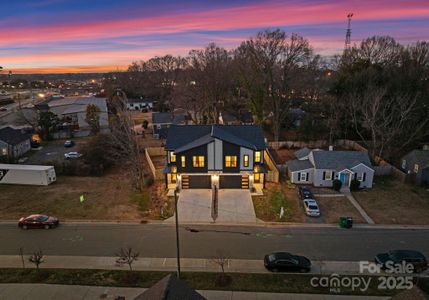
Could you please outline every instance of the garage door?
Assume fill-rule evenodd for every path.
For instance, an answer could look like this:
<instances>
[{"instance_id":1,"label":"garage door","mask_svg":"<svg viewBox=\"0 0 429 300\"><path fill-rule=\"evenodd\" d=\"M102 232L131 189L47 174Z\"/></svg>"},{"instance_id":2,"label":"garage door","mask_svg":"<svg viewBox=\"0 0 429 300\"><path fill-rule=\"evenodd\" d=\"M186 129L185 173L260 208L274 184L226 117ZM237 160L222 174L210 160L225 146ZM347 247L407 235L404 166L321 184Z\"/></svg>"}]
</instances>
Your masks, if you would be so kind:
<instances>
[{"instance_id":1,"label":"garage door","mask_svg":"<svg viewBox=\"0 0 429 300\"><path fill-rule=\"evenodd\" d=\"M189 188L200 189L211 189L211 177L209 174L208 176L204 175L198 175L200 176L193 175L195 176L189 176Z\"/></svg>"},{"instance_id":2,"label":"garage door","mask_svg":"<svg viewBox=\"0 0 429 300\"><path fill-rule=\"evenodd\" d=\"M242 176L240 175L230 175L228 176L224 175L219 177L219 184L221 189L235 188L240 189L242 188Z\"/></svg>"}]
</instances>

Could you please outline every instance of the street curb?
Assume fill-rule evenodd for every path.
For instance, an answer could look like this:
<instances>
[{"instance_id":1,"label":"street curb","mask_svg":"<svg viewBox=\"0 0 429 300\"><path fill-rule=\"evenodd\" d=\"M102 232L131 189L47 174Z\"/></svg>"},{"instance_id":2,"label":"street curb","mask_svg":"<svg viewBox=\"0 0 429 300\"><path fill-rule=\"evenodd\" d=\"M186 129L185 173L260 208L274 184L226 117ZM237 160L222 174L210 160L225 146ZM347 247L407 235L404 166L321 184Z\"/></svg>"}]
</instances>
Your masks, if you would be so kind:
<instances>
[{"instance_id":1,"label":"street curb","mask_svg":"<svg viewBox=\"0 0 429 300\"><path fill-rule=\"evenodd\" d=\"M199 223L193 223L181 222L179 226L220 226L243 227L268 228L312 228L336 228L340 229L337 224L324 224L302 223L275 222L247 223L218 223L214 222L208 223L203 222ZM91 224L95 224L102 225L106 224L113 225L115 224L120 225L144 225L151 224L172 226L176 223L172 222L167 222L160 220L99 220L66 219L60 220L61 224L68 225ZM415 230L429 230L429 225L413 225L379 224L354 224L352 228L361 229L389 229L396 230L394 229ZM0 224L7 224L16 225L18 220L0 220Z\"/></svg>"}]
</instances>

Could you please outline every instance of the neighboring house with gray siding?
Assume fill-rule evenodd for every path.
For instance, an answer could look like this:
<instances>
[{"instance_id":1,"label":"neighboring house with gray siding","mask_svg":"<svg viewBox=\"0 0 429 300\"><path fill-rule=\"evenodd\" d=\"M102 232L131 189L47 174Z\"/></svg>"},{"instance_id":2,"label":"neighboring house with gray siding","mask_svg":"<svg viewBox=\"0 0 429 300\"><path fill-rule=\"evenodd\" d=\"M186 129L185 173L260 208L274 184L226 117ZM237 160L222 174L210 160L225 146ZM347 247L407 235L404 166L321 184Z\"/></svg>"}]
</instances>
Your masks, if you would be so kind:
<instances>
[{"instance_id":1,"label":"neighboring house with gray siding","mask_svg":"<svg viewBox=\"0 0 429 300\"><path fill-rule=\"evenodd\" d=\"M20 129L15 129L11 127L5 127L0 129L0 158L9 159L15 159L20 157L31 149L31 134L25 132Z\"/></svg>"},{"instance_id":2,"label":"neighboring house with gray siding","mask_svg":"<svg viewBox=\"0 0 429 300\"><path fill-rule=\"evenodd\" d=\"M429 150L413 150L401 159L401 169L408 174L413 175L414 181L417 184L429 184Z\"/></svg>"},{"instance_id":3,"label":"neighboring house with gray siding","mask_svg":"<svg viewBox=\"0 0 429 300\"><path fill-rule=\"evenodd\" d=\"M343 184L343 186L349 186L353 178L361 181L360 188L371 188L373 183L374 171L367 152L353 151L326 151L318 149L312 150L305 148L294 153L298 159L289 161L287 163L289 177L292 183L299 184L311 184L317 187L332 187L334 179L339 179Z\"/></svg>"}]
</instances>

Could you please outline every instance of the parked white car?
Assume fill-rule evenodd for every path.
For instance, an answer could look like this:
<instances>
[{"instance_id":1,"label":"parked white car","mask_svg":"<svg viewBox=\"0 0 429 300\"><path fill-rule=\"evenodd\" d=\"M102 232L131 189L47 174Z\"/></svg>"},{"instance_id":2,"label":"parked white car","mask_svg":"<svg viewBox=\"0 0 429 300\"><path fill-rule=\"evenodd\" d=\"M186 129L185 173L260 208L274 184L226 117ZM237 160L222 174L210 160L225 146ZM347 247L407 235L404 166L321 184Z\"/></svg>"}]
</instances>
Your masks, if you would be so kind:
<instances>
[{"instance_id":1,"label":"parked white car","mask_svg":"<svg viewBox=\"0 0 429 300\"><path fill-rule=\"evenodd\" d=\"M70 159L79 158L83 155L77 152L69 152L64 154L65 158Z\"/></svg>"},{"instance_id":2,"label":"parked white car","mask_svg":"<svg viewBox=\"0 0 429 300\"><path fill-rule=\"evenodd\" d=\"M320 216L320 211L317 203L316 200L312 199L305 199L304 201L303 199L304 205L304 207L306 215L313 217L317 217Z\"/></svg>"}]
</instances>

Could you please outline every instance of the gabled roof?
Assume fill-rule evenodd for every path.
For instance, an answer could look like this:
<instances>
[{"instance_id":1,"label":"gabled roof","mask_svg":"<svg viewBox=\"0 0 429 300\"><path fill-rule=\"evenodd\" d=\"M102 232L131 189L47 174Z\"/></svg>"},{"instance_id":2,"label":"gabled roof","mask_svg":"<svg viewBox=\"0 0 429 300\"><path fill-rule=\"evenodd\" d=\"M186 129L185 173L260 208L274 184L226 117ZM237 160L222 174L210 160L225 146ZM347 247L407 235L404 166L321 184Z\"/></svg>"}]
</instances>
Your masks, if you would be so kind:
<instances>
[{"instance_id":1,"label":"gabled roof","mask_svg":"<svg viewBox=\"0 0 429 300\"><path fill-rule=\"evenodd\" d=\"M413 150L404 157L405 158L413 158L414 161L418 164L419 164L422 169L428 167L429 167L429 150Z\"/></svg>"},{"instance_id":2,"label":"gabled roof","mask_svg":"<svg viewBox=\"0 0 429 300\"><path fill-rule=\"evenodd\" d=\"M0 141L2 141L10 145L16 145L22 142L30 139L31 135L31 134L23 132L22 130L9 127L5 127L0 129Z\"/></svg>"},{"instance_id":3,"label":"gabled roof","mask_svg":"<svg viewBox=\"0 0 429 300\"><path fill-rule=\"evenodd\" d=\"M334 170L339 171L346 169L350 169L362 163L363 164L370 168L372 168L371 162L367 152L355 151L311 151L314 159L314 167L317 169L330 169Z\"/></svg>"},{"instance_id":4,"label":"gabled roof","mask_svg":"<svg viewBox=\"0 0 429 300\"><path fill-rule=\"evenodd\" d=\"M154 112L156 113L152 113L152 123L155 124L181 124L185 122L185 115L181 114L177 114L175 115L169 112Z\"/></svg>"},{"instance_id":5,"label":"gabled roof","mask_svg":"<svg viewBox=\"0 0 429 300\"><path fill-rule=\"evenodd\" d=\"M292 172L309 169L313 168L313 167L312 163L308 160L291 160L290 162L289 160L286 164L289 170Z\"/></svg>"},{"instance_id":6,"label":"gabled roof","mask_svg":"<svg viewBox=\"0 0 429 300\"><path fill-rule=\"evenodd\" d=\"M262 129L260 126L252 125L176 125L178 126L173 125L169 129L165 148L166 150L183 151L209 143L216 138L240 146L255 150L261 150L265 149L265 141Z\"/></svg>"},{"instance_id":7,"label":"gabled roof","mask_svg":"<svg viewBox=\"0 0 429 300\"><path fill-rule=\"evenodd\" d=\"M194 290L187 286L185 282L179 279L174 275L170 274L163 278L150 288L135 298L133 300L207 300Z\"/></svg>"},{"instance_id":8,"label":"gabled roof","mask_svg":"<svg viewBox=\"0 0 429 300\"><path fill-rule=\"evenodd\" d=\"M295 158L296 156L299 160L300 159L309 155L311 151L312 150L306 147L305 147L295 152L294 151Z\"/></svg>"}]
</instances>

